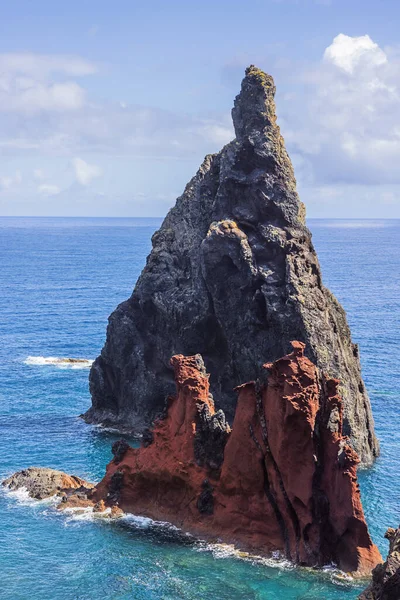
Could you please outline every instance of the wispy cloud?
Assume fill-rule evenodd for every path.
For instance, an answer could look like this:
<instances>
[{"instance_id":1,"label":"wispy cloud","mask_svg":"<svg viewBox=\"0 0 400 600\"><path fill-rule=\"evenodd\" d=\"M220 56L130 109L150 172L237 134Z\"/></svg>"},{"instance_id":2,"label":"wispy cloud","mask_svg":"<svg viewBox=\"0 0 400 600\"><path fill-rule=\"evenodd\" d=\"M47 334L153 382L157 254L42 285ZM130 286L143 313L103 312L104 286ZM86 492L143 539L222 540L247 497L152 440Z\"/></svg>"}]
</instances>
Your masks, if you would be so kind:
<instances>
[{"instance_id":1,"label":"wispy cloud","mask_svg":"<svg viewBox=\"0 0 400 600\"><path fill-rule=\"evenodd\" d=\"M59 55L40 55L29 53L6 53L0 55L0 111L4 112L30 114L52 112L76 111L84 106L85 100L85 90L75 81L70 79L94 74L97 70L95 65L79 57ZM60 76L65 81L60 81Z\"/></svg>"},{"instance_id":2,"label":"wispy cloud","mask_svg":"<svg viewBox=\"0 0 400 600\"><path fill-rule=\"evenodd\" d=\"M98 69L95 64L78 56L68 55L37 54L33 53L2 53L0 56L0 73L10 75L25 75L30 76L38 80L43 80L55 73L76 77L80 77L96 73Z\"/></svg>"},{"instance_id":3,"label":"wispy cloud","mask_svg":"<svg viewBox=\"0 0 400 600\"><path fill-rule=\"evenodd\" d=\"M0 190L6 190L6 191L10 190L10 189L20 185L22 181L22 177L21 173L18 169L16 172L11 175L0 175Z\"/></svg>"},{"instance_id":4,"label":"wispy cloud","mask_svg":"<svg viewBox=\"0 0 400 600\"><path fill-rule=\"evenodd\" d=\"M53 196L58 194L62 191L61 190L57 185L51 184L42 184L38 186L38 192L43 195L46 196Z\"/></svg>"},{"instance_id":5,"label":"wispy cloud","mask_svg":"<svg viewBox=\"0 0 400 600\"><path fill-rule=\"evenodd\" d=\"M87 162L80 158L73 158L72 163L75 174L77 180L81 185L86 186L90 184L92 180L102 175L102 170L96 165L87 163Z\"/></svg>"},{"instance_id":6,"label":"wispy cloud","mask_svg":"<svg viewBox=\"0 0 400 600\"><path fill-rule=\"evenodd\" d=\"M155 107L136 105L127 101L94 102L88 91L86 77L94 77L99 70L97 66L80 57L22 54L2 54L0 60L0 152L11 163L8 171L4 162L0 175L0 193L4 197L11 193L25 194L30 176L29 191L43 198L58 194L59 201L72 185L80 186L79 194L99 194L100 175L102 187L109 176L108 165L119 163L122 156L128 162L147 161L148 166L155 161L200 161L203 154L218 150L234 136L229 112L204 115L176 112ZM310 197L317 198L318 194L327 202L337 201L336 188L343 197L343 186L391 186L400 184L398 165L400 160L400 60L396 49L382 47L367 35L356 37L340 34L327 44L318 61L313 64L295 66L280 59L280 49L269 48L268 60L246 57L223 68L221 81L236 93L245 64L258 61L261 67L271 68L278 82L278 117L290 153L295 163L297 177L302 187L310 190ZM42 162L30 163L29 176L21 177L19 160L31 159L37 155ZM46 157L59 161L56 174L46 161ZM394 191L390 188L385 195L392 203ZM369 203L373 194L362 192ZM155 185L151 192L153 199L158 192ZM126 196L136 191L127 189ZM45 173L40 165L46 165Z\"/></svg>"}]
</instances>

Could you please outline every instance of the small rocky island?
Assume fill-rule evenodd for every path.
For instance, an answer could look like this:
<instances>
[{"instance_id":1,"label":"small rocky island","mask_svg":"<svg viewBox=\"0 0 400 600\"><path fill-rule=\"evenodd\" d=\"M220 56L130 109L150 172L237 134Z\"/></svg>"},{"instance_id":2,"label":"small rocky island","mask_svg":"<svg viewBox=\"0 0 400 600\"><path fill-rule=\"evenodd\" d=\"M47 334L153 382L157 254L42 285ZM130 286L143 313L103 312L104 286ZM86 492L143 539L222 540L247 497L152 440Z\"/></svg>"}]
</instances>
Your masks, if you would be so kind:
<instances>
[{"instance_id":1,"label":"small rocky island","mask_svg":"<svg viewBox=\"0 0 400 600\"><path fill-rule=\"evenodd\" d=\"M143 437L142 447L134 449L123 440L113 445L114 458L108 466L105 477L94 487L75 477L65 476L56 492L60 497L60 508L92 508L112 516L120 516L122 511L167 521L197 536L215 541L233 543L238 548L251 553L269 556L276 553L299 565L318 567L333 563L356 576L366 576L381 560L379 551L371 541L362 508L356 473L359 458L343 434L343 402L338 390L340 381L325 377L304 354L304 343L292 341L292 353L264 366L267 375L266 382L252 381L237 387L238 400L233 427L228 426L223 410L216 410L210 390L209 379L201 356L173 356L171 362L175 376L176 394L168 399L166 411ZM12 488L25 487L29 490L37 490L36 478L44 479L39 470L27 470L6 480L3 484Z\"/></svg>"},{"instance_id":2,"label":"small rocky island","mask_svg":"<svg viewBox=\"0 0 400 600\"><path fill-rule=\"evenodd\" d=\"M230 423L234 418L236 398L233 389L243 382L261 378L263 362L276 360L288 352L293 339L305 342L307 355L321 371L339 380L344 406L343 428L364 465L371 464L378 451L369 399L362 379L357 345L353 344L343 308L323 284L318 259L305 223L305 209L297 194L293 169L276 122L274 79L252 65L247 70L232 111L236 137L217 154L207 156L200 168L152 238L153 248L131 297L110 315L105 346L93 365L90 374L91 407L85 415L86 421L141 433L164 407L165 399L175 389L169 360L174 354L192 355L200 353L211 376L211 390Z\"/></svg>"}]
</instances>

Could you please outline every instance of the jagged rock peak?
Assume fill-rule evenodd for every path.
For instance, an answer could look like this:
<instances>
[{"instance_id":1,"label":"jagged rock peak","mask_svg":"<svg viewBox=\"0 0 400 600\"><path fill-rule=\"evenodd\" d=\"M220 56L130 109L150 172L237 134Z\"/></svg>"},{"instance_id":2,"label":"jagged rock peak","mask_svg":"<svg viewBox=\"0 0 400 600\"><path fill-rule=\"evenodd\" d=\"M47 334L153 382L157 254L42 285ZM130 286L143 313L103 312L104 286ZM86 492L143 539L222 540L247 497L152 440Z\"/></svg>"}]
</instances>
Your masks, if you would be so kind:
<instances>
[{"instance_id":1,"label":"jagged rock peak","mask_svg":"<svg viewBox=\"0 0 400 600\"><path fill-rule=\"evenodd\" d=\"M298 206L297 216L301 222L305 221L305 207L300 201L295 190L296 184L293 168L277 123L276 108L274 99L276 90L273 78L254 65L247 68L241 87L241 91L235 99L232 114L236 137L236 141L243 145L250 144L254 149L256 156L267 160L269 168L285 185L287 191L293 193L282 198L286 203L295 200Z\"/></svg>"},{"instance_id":2,"label":"jagged rock peak","mask_svg":"<svg viewBox=\"0 0 400 600\"><path fill-rule=\"evenodd\" d=\"M241 88L241 92L236 96L232 113L233 122L235 129L235 133L238 140L256 135L256 139L267 127L271 128L276 126L276 111L274 99L276 88L272 77L253 65L246 68L245 77L242 82Z\"/></svg>"},{"instance_id":3,"label":"jagged rock peak","mask_svg":"<svg viewBox=\"0 0 400 600\"><path fill-rule=\"evenodd\" d=\"M90 385L93 406L85 415L87 421L142 432L162 409L166 397L174 391L170 356L202 354L207 371L211 373L211 391L230 421L233 417L236 400L233 388L242 382L260 378L264 360L272 361L287 353L293 338L307 344L306 355L331 377L340 379L344 404L344 434L349 435L364 464L371 463L378 450L368 396L362 381L357 347L353 345L344 310L323 284L318 259L305 223L305 209L297 193L293 170L275 115L275 86L271 77L252 65L247 70L232 112L237 137L216 154L207 157L152 238L153 247L131 297L120 305L110 317L105 346L91 368Z\"/></svg>"}]
</instances>

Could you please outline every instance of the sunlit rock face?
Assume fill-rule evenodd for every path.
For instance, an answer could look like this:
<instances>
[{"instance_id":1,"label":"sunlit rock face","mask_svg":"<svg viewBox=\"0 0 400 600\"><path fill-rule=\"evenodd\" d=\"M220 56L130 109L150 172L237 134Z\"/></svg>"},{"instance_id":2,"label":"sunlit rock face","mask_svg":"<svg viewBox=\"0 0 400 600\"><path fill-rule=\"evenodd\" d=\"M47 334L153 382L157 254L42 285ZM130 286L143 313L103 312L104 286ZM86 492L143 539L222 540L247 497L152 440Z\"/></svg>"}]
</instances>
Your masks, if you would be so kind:
<instances>
[{"instance_id":1,"label":"sunlit rock face","mask_svg":"<svg viewBox=\"0 0 400 600\"><path fill-rule=\"evenodd\" d=\"M200 168L152 238L153 248L131 297L117 307L110 317L105 345L90 372L91 407L84 417L88 422L110 425L141 433L163 409L165 398L175 390L169 357L177 354L192 355L200 353L211 376L211 390L231 423L235 411L236 395L232 389L243 382L262 377L262 362L276 360L290 350L290 340L296 339L306 343L306 354L327 376L339 379L344 410L343 429L365 465L371 463L378 451L369 399L362 380L357 346L352 341L344 310L322 283L319 263L305 221L305 209L297 194L293 169L276 122L273 78L251 65L247 70L232 111L236 137L217 154L206 156Z\"/></svg>"},{"instance_id":2,"label":"sunlit rock face","mask_svg":"<svg viewBox=\"0 0 400 600\"><path fill-rule=\"evenodd\" d=\"M74 475L69 475L63 472L49 468L41 467L31 467L17 472L2 482L2 485L11 491L15 491L23 489L31 498L41 500L55 496L60 496L67 493L75 493L79 490L91 490L95 487L90 483Z\"/></svg>"},{"instance_id":3,"label":"sunlit rock face","mask_svg":"<svg viewBox=\"0 0 400 600\"><path fill-rule=\"evenodd\" d=\"M96 488L94 498L116 506L127 512L168 521L193 534L234 544L242 550L268 555L276 552L297 564L316 567L334 562L342 569L359 576L369 574L381 558L369 535L362 508L356 470L359 460L343 433L343 407L336 380L324 377L304 354L304 343L293 342L293 352L274 362L264 365L268 374L266 383L250 382L240 386L237 391L239 397L232 429L226 422L222 410L216 410L209 386L209 377L200 356L174 356L171 361L175 374L176 394L169 398L166 412L157 422L141 448L116 447L114 460L108 465L106 475Z\"/></svg>"}]
</instances>

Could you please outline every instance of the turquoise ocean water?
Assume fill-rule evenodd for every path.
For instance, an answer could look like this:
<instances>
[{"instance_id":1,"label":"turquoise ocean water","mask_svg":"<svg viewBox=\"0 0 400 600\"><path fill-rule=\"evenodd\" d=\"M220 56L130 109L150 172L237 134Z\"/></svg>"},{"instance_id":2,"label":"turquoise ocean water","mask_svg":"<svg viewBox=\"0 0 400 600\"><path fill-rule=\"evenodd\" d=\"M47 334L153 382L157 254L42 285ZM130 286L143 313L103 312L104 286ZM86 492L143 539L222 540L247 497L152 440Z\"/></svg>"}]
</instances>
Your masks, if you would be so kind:
<instances>
[{"instance_id":1,"label":"turquoise ocean water","mask_svg":"<svg viewBox=\"0 0 400 600\"><path fill-rule=\"evenodd\" d=\"M89 407L88 370L41 365L39 357L72 357L95 358L103 344L108 315L118 303L129 296L150 248L150 236L162 221L158 219L89 219L0 218L0 479L17 470L31 465L55 467L94 481L102 477L113 440L121 437L83 423L77 416ZM337 580L330 571L316 573L236 558L223 549L192 540L171 529L132 517L113 523L57 514L48 503L31 503L23 497L0 493L0 597L11 600L184 599L302 600L355 599L361 586ZM398 480L400 452L399 404L400 398L400 375L397 351L400 337L400 221L309 221L323 270L324 281L346 308L354 339L360 346L364 377L371 397L382 454L373 469L360 473L363 501L372 535L384 554L387 547L382 537L386 527L398 525L400 514L400 486Z\"/></svg>"}]
</instances>

